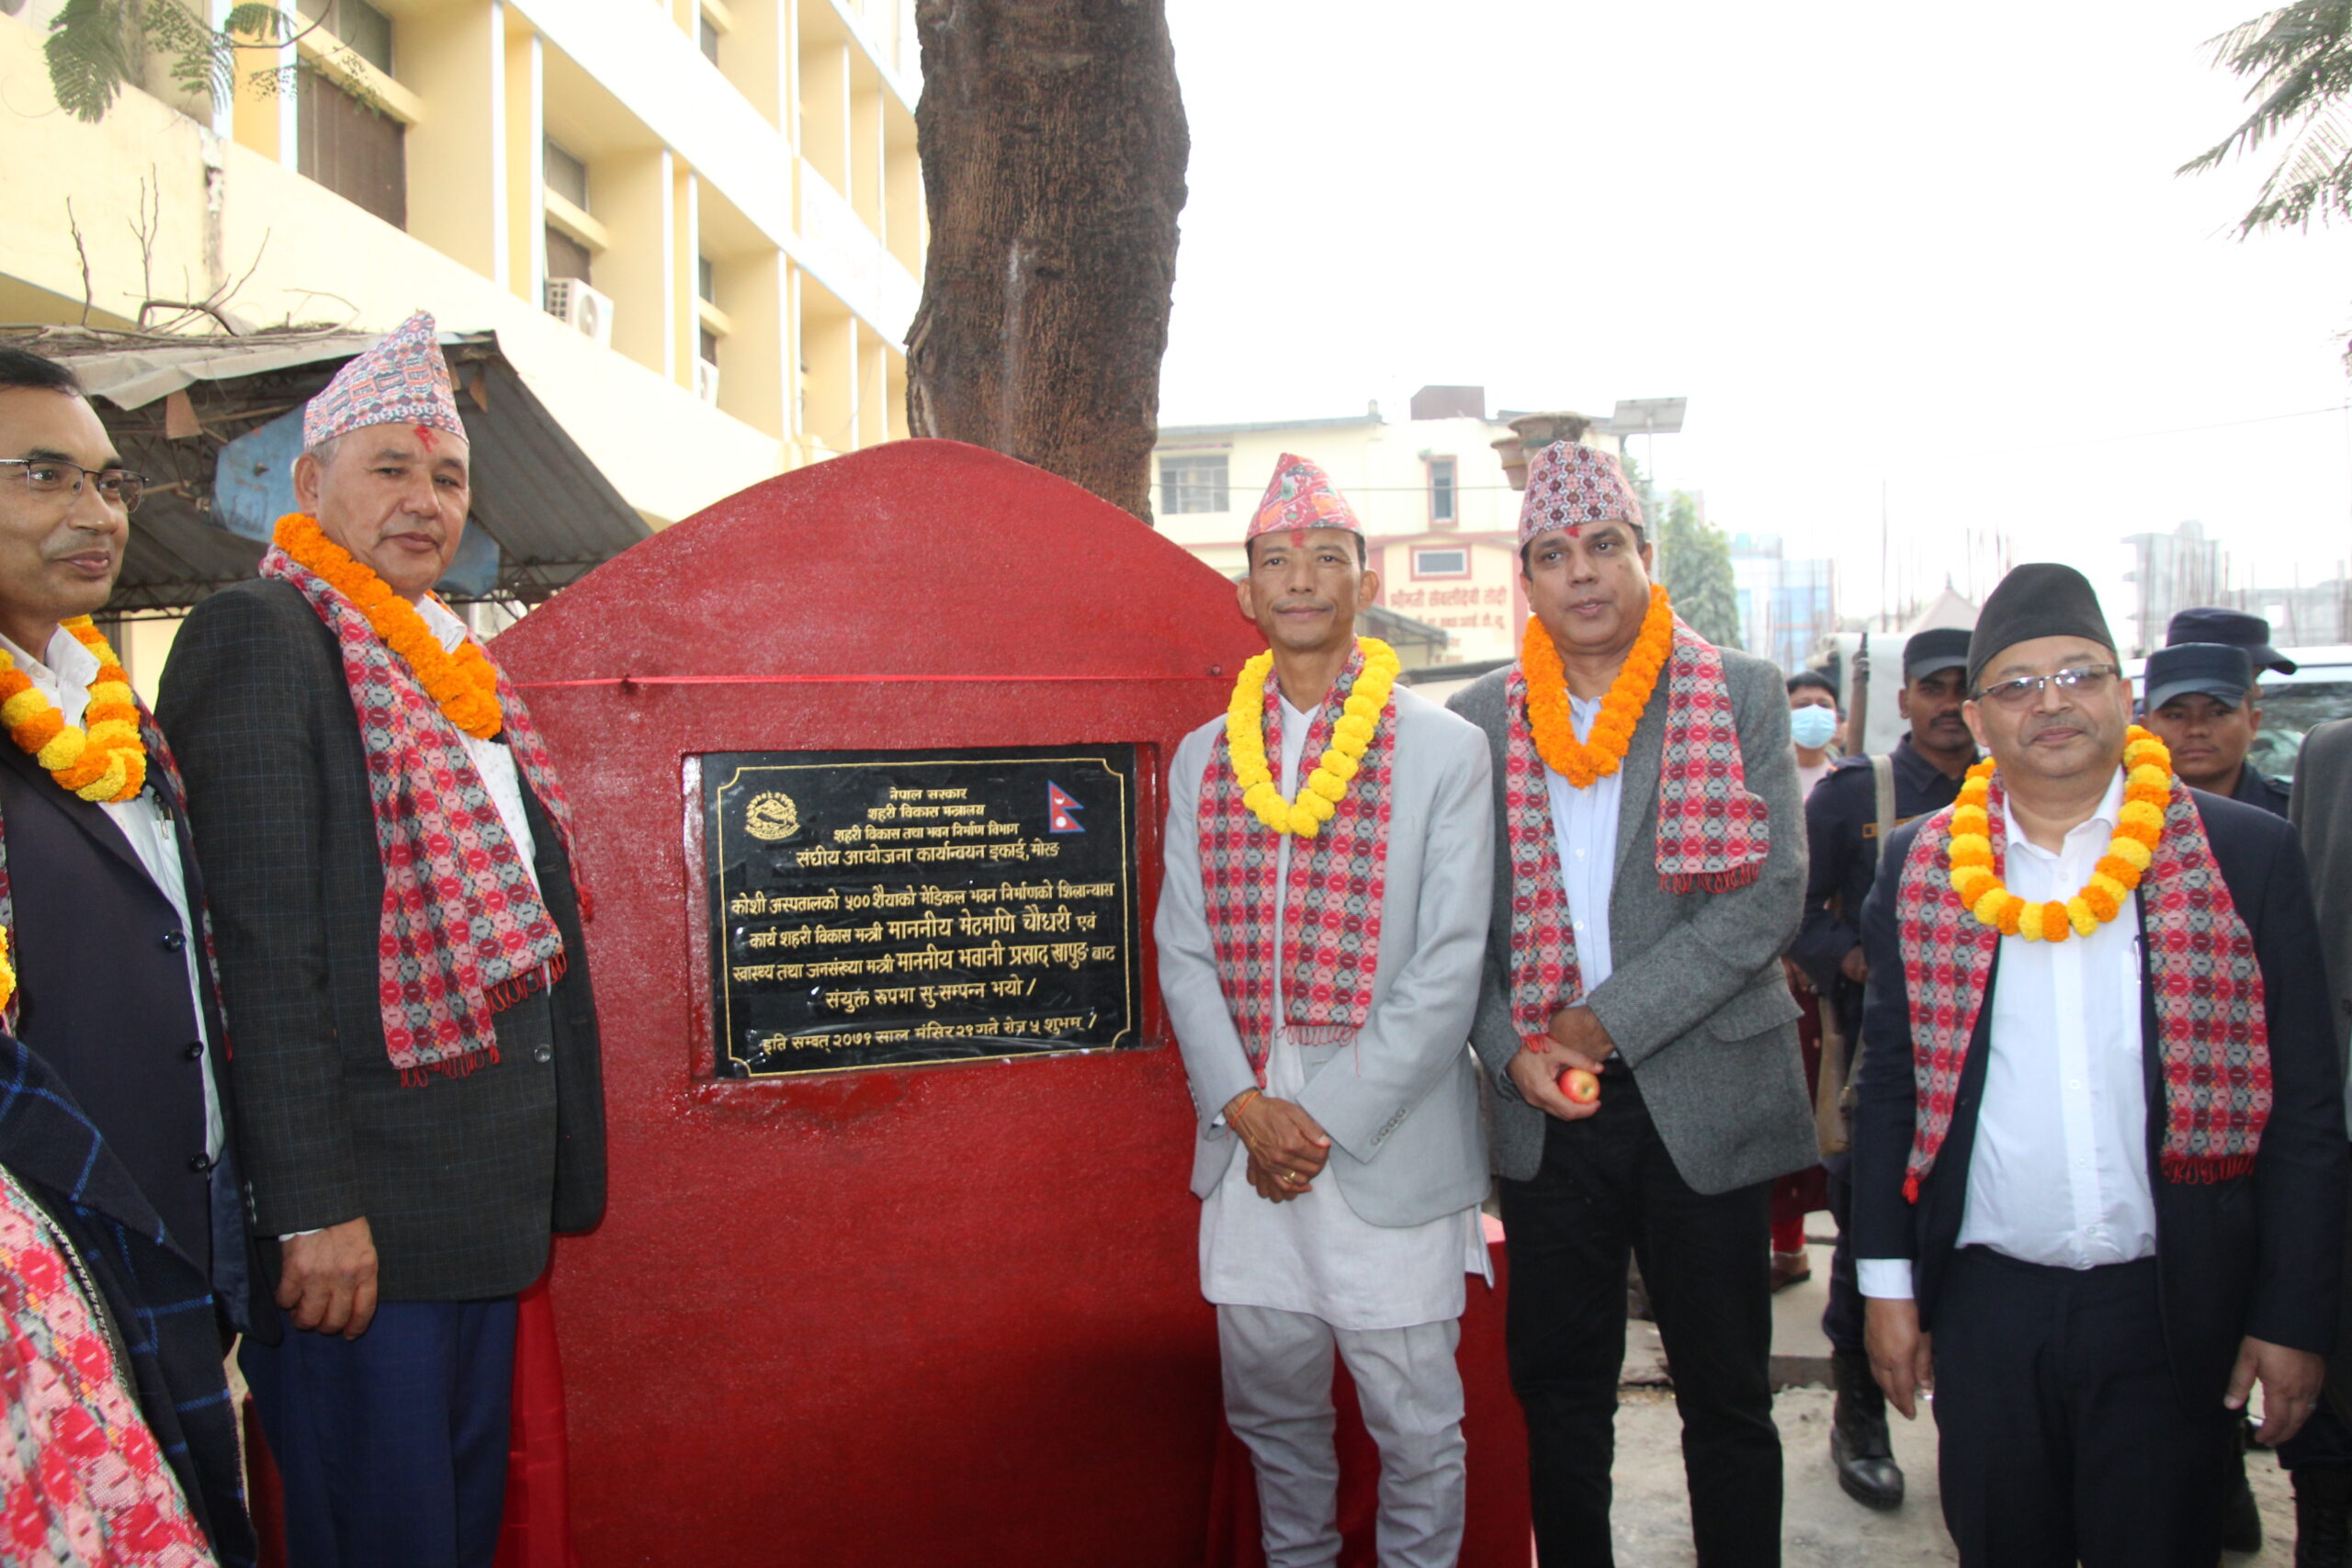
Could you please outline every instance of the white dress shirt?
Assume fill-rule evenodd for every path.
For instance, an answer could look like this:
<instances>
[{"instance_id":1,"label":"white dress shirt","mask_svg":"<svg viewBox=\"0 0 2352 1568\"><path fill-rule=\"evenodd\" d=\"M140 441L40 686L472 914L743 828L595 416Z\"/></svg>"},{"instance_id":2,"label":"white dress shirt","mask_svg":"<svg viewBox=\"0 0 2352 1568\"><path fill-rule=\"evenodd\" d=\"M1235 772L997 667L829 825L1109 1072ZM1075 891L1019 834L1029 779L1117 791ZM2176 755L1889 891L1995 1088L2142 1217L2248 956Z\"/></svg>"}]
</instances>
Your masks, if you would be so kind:
<instances>
[{"instance_id":1,"label":"white dress shirt","mask_svg":"<svg viewBox=\"0 0 2352 1568\"><path fill-rule=\"evenodd\" d=\"M2057 944L2003 938L1991 997L1986 1069L1957 1245L1985 1247L2025 1262L2080 1270L2151 1257L2155 1249L2154 1205L2148 1168L2140 923L2136 894L2114 920ZM2029 903L2065 899L2086 886L2112 837L2125 792L2120 770L2093 817L2069 832L2056 853L2030 843L2005 803L2007 886ZM1913 1294L1909 1260L1864 1258L1858 1265L1864 1296L1907 1298Z\"/></svg>"},{"instance_id":2,"label":"white dress shirt","mask_svg":"<svg viewBox=\"0 0 2352 1568\"><path fill-rule=\"evenodd\" d=\"M1623 788L1623 770L1597 778L1592 784L1579 789L1547 765L1545 777L1583 993L1589 994L1610 977L1613 968L1609 918ZM1588 739L1600 711L1601 699L1588 699L1570 694L1568 700L1574 730L1580 742Z\"/></svg>"},{"instance_id":3,"label":"white dress shirt","mask_svg":"<svg viewBox=\"0 0 2352 1568\"><path fill-rule=\"evenodd\" d=\"M200 1062L208 1158L218 1161L225 1140L225 1126L213 1075L200 967L205 961L202 927L191 915L175 829L151 786L129 802L103 803L101 807L123 836L147 874L173 908L186 940L183 950L196 1025L208 1048ZM35 688L58 707L64 724L81 727L87 705L87 687L100 671L99 659L62 626L50 640L45 659L36 659L2 635L0 643Z\"/></svg>"},{"instance_id":4,"label":"white dress shirt","mask_svg":"<svg viewBox=\"0 0 2352 1568\"><path fill-rule=\"evenodd\" d=\"M1204 1200L1198 1250L1204 1295L1212 1303L1270 1308L1312 1315L1349 1331L1400 1328L1458 1318L1465 1307L1465 1273L1477 1273L1491 1284L1489 1256L1475 1206L1415 1226L1374 1225L1354 1214L1328 1168L1301 1196L1278 1203L1261 1197L1246 1179L1247 1148L1237 1136L1226 1176ZM1274 1032L1269 1053L1264 1093L1296 1102L1315 1068L1351 1045L1299 1048L1283 1029L1283 967L1277 961L1273 1003ZM1283 723L1278 788L1294 795L1315 713L1298 711L1283 697ZM1278 960L1293 840L1282 835L1275 874Z\"/></svg>"},{"instance_id":5,"label":"white dress shirt","mask_svg":"<svg viewBox=\"0 0 2352 1568\"><path fill-rule=\"evenodd\" d=\"M536 846L523 802L518 770L510 748L502 741L481 739L460 731L460 738L496 808L536 892L539 888L535 866ZM416 605L428 628L447 650L454 653L469 636L463 622L429 593Z\"/></svg>"}]
</instances>

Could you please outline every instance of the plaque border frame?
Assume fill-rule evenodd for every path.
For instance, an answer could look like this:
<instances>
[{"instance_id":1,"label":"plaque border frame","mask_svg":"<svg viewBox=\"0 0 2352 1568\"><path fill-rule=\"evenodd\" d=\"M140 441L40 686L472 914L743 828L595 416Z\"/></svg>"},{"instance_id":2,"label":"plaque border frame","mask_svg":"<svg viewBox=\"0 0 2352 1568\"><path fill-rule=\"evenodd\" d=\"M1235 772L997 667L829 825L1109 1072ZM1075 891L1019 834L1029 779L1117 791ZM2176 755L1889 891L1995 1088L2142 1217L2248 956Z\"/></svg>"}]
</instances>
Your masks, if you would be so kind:
<instances>
[{"instance_id":1,"label":"plaque border frame","mask_svg":"<svg viewBox=\"0 0 2352 1568\"><path fill-rule=\"evenodd\" d=\"M751 1084L853 1073L1108 1054L1143 1046L1135 972L1142 918L1138 890L1134 886L1134 853L1119 857L1122 914L1133 910L1123 944L1122 982L1126 1002L1125 1022L1110 1042L1099 1044L1071 1044L1023 1035L973 1036L978 1039L1031 1042L1041 1048L1013 1054L986 1053L955 1056L763 1072L752 1071L734 1052L731 986L721 987L718 1009L714 1010L712 1085ZM724 794L750 773L779 773L849 768L966 765L1072 763L1098 767L1117 784L1125 840L1139 854L1141 846L1127 775L1102 756L956 756L820 763L739 763L729 777L710 789L713 822L705 835L707 855L716 853L717 874L704 877L706 886L717 883L718 908L712 912L709 940L714 969L724 964L727 949L723 918L728 903ZM1125 747L1134 756L1138 794L1143 747L1135 741L1102 741L1100 747ZM906 750L988 751L989 748L923 747ZM776 748L797 751L857 750L854 748ZM690 754L697 764L729 751ZM720 1070L729 1063L745 1066L741 1076ZM1132 1033L1136 1041L1131 1047L1119 1043Z\"/></svg>"}]
</instances>

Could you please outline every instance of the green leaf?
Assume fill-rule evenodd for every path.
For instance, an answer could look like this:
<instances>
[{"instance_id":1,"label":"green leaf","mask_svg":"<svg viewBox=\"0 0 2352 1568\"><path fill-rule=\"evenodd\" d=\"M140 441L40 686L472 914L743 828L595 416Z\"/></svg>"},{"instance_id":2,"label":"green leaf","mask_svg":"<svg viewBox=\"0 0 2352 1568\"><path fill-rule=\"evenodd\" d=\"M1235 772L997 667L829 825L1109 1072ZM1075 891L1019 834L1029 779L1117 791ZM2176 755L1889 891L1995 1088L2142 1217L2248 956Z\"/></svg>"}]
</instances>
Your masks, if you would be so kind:
<instances>
[{"instance_id":1,"label":"green leaf","mask_svg":"<svg viewBox=\"0 0 2352 1568\"><path fill-rule=\"evenodd\" d=\"M70 0L51 20L44 51L54 96L62 107L87 123L102 120L124 85L136 79L129 11L119 0Z\"/></svg>"}]
</instances>

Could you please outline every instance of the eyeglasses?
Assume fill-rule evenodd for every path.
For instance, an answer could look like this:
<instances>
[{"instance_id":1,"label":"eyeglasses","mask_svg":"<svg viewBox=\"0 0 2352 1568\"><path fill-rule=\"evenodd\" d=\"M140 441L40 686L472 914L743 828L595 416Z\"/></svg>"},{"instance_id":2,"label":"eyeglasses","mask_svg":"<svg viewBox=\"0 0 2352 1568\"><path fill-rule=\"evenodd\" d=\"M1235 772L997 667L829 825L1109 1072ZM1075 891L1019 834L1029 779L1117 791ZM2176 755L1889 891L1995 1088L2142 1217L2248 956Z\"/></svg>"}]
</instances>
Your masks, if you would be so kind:
<instances>
[{"instance_id":1,"label":"eyeglasses","mask_svg":"<svg viewBox=\"0 0 2352 1568\"><path fill-rule=\"evenodd\" d=\"M2122 674L2120 667L2110 662L2064 668L2052 673L2010 680L1980 689L1974 695L1978 702L1989 701L2007 708L2021 709L2037 701L2044 690L2054 684L2064 695L2093 695L2103 690L2107 682Z\"/></svg>"},{"instance_id":2,"label":"eyeglasses","mask_svg":"<svg viewBox=\"0 0 2352 1568\"><path fill-rule=\"evenodd\" d=\"M66 460L49 458L0 458L0 465L20 468L27 490L39 496L79 496L85 479L93 485L103 501L119 507L126 514L137 509L148 481L145 476L119 466L94 471Z\"/></svg>"}]
</instances>

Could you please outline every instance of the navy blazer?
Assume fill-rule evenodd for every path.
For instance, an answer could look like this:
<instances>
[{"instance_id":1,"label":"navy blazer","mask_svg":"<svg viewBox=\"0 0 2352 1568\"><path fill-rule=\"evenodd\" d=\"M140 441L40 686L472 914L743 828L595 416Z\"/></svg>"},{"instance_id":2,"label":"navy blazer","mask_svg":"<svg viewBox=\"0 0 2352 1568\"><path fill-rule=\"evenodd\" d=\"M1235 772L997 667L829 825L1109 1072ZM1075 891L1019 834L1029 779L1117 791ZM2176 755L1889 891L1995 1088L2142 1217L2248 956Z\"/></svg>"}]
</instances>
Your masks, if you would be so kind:
<instances>
[{"instance_id":1,"label":"navy blazer","mask_svg":"<svg viewBox=\"0 0 2352 1568\"><path fill-rule=\"evenodd\" d=\"M2192 790L2223 878L2253 937L2264 985L2275 1100L2251 1176L2207 1184L2166 1182L2157 1171L2166 1117L2152 986L2143 979L2143 1038L2148 1108L2147 1156L2156 1210L2156 1249L2165 1334L2177 1387L2185 1403L2201 1408L2220 1400L2244 1336L2324 1354L2335 1339L2347 1159L2334 1025L2302 853L2288 822L2258 808ZM1962 1225L1968 1175L1985 1076L1992 1003L1989 987L1960 1084L1950 1134L1913 1206L1902 1193L1916 1122L1912 1042L1895 913L1897 874L1879 878L1863 910L1862 931L1869 969L1854 1146L1854 1254L1859 1258L1912 1258L1922 1325L1932 1333L1939 1284ZM1919 830L1916 823L1896 834L1891 865L1902 866Z\"/></svg>"},{"instance_id":2,"label":"navy blazer","mask_svg":"<svg viewBox=\"0 0 2352 1568\"><path fill-rule=\"evenodd\" d=\"M17 1034L71 1086L80 1105L118 1154L183 1255L209 1275L224 1314L240 1330L253 1323L254 1269L237 1160L225 1028L209 971L200 986L207 1018L199 1032L186 951L203 932L187 930L106 809L70 794L17 746L0 743L0 831L5 831L18 992ZM174 823L189 909L199 920L205 895L184 811L175 808L160 769L151 769L151 782ZM201 1062L206 1043L228 1135L216 1168L207 1158Z\"/></svg>"}]
</instances>

